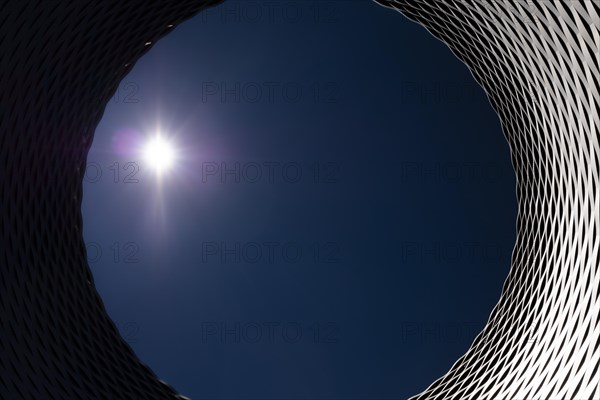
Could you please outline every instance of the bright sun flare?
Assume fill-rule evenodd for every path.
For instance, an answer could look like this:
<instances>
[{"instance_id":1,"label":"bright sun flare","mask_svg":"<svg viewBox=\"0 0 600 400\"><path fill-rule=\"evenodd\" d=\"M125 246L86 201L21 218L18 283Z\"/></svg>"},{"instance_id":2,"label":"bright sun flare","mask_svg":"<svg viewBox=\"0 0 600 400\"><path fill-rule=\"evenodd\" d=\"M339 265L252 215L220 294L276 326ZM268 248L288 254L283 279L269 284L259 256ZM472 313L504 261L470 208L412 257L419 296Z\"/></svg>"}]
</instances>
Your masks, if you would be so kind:
<instances>
[{"instance_id":1,"label":"bright sun flare","mask_svg":"<svg viewBox=\"0 0 600 400\"><path fill-rule=\"evenodd\" d=\"M144 157L147 164L151 167L155 169L158 174L168 169L173 165L175 157L175 151L171 144L167 141L159 136L156 136L148 141L143 150Z\"/></svg>"}]
</instances>

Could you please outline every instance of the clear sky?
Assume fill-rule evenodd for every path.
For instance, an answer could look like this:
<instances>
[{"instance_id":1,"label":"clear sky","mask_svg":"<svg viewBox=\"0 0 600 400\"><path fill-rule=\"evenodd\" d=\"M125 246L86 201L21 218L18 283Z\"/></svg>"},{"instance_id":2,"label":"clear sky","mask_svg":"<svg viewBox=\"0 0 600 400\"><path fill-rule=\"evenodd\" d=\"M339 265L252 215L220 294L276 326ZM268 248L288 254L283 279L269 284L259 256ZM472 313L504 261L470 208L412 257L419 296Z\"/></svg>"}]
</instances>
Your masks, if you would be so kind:
<instances>
[{"instance_id":1,"label":"clear sky","mask_svg":"<svg viewBox=\"0 0 600 400\"><path fill-rule=\"evenodd\" d=\"M176 390L192 398L286 398L343 399L402 398L415 394L444 373L468 348L499 297L509 266L515 231L516 204L510 156L497 116L465 66L442 44L421 27L397 13L369 1L232 1L190 19L156 44L123 81L97 129L88 160L83 209L84 232L95 283L113 320L139 357ZM159 174L139 150L158 133L173 146L173 166Z\"/></svg>"}]
</instances>

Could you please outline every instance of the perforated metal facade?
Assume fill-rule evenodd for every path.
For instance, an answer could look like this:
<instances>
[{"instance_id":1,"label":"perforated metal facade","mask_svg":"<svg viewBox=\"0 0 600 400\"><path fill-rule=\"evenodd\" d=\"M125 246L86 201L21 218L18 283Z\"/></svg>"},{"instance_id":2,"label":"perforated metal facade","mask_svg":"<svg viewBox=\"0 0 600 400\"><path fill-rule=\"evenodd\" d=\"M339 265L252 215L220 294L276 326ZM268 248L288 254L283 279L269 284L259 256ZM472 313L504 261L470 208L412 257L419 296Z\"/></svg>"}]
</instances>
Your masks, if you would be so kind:
<instances>
[{"instance_id":1,"label":"perforated metal facade","mask_svg":"<svg viewBox=\"0 0 600 400\"><path fill-rule=\"evenodd\" d=\"M517 182L516 188L518 205L517 238L512 257L512 265L499 302L492 312L487 325L464 356L442 377L414 399L600 399L600 234L599 229L600 207L599 58L599 3L595 1L450 1L380 0L423 25L435 36L445 42L470 69L487 94L502 123L503 130L510 146Z\"/></svg>"},{"instance_id":2,"label":"perforated metal facade","mask_svg":"<svg viewBox=\"0 0 600 400\"><path fill-rule=\"evenodd\" d=\"M108 102L122 79L145 52L174 26L215 1L202 0L142 1L103 0L99 1L16 0L0 2L0 284L0 399L69 399L177 399L173 389L159 381L151 371L143 365L119 335L106 313L87 264L81 219L82 182L87 153L96 127Z\"/></svg>"},{"instance_id":3,"label":"perforated metal facade","mask_svg":"<svg viewBox=\"0 0 600 400\"><path fill-rule=\"evenodd\" d=\"M439 380L416 399L600 399L599 153L599 6L597 1L516 1L378 0L424 25L433 35L444 41L469 68L488 94L498 114L511 149L516 176L519 211L512 267L501 297L486 326L467 353ZM216 0L102 1L1 1L0 5L0 399L176 399L176 393L142 364L119 336L95 289L86 258L80 209L85 161L94 130L112 93L142 54L176 25Z\"/></svg>"}]
</instances>

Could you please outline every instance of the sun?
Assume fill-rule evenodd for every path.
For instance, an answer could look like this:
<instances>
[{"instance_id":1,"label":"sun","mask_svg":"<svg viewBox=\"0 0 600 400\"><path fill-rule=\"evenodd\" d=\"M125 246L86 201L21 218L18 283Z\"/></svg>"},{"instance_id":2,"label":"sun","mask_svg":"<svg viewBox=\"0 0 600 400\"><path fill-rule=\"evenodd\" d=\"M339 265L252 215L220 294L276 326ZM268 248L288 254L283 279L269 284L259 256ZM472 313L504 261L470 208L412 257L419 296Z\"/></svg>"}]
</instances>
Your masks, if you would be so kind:
<instances>
[{"instance_id":1,"label":"sun","mask_svg":"<svg viewBox=\"0 0 600 400\"><path fill-rule=\"evenodd\" d=\"M143 156L147 165L154 169L159 174L168 170L173 166L175 159L175 150L172 144L162 137L158 135L150 139L145 145L143 149Z\"/></svg>"}]
</instances>

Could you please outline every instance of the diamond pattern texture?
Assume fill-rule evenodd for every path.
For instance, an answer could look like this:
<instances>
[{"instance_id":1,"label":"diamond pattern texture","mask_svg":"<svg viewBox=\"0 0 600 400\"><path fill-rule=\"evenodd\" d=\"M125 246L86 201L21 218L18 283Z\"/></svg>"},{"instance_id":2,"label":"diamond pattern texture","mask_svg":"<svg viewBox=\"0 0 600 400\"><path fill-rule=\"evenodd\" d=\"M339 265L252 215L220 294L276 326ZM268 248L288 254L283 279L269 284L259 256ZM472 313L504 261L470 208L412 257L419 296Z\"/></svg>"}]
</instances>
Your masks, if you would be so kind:
<instances>
[{"instance_id":1,"label":"diamond pattern texture","mask_svg":"<svg viewBox=\"0 0 600 400\"><path fill-rule=\"evenodd\" d=\"M540 399L600 399L599 153L599 84L600 6L596 0L566 1L541 1L376 0L418 22L446 44L467 65L486 92L501 121L516 172L518 205L517 234L511 269L500 298L485 327L468 350L447 373L414 399ZM81 200L84 169L93 134L108 101L137 60L176 25L219 0L83 0L77 1L5 0L0 7L0 399L175 399L182 398L144 366L120 337L93 284L82 236Z\"/></svg>"},{"instance_id":2,"label":"diamond pattern texture","mask_svg":"<svg viewBox=\"0 0 600 400\"><path fill-rule=\"evenodd\" d=\"M171 31L172 27L215 1L203 0L138 1L104 0L99 1L11 0L0 2L0 336L0 399L70 400L91 399L179 399L172 388L158 380L120 337L95 288L86 257L81 215L82 183L87 154L95 128L105 108L121 81L140 57L162 36Z\"/></svg>"},{"instance_id":3,"label":"diamond pattern texture","mask_svg":"<svg viewBox=\"0 0 600 400\"><path fill-rule=\"evenodd\" d=\"M377 0L382 4L395 9L422 25L451 48L454 54L468 66L477 82L483 87L499 117L510 148L517 181L516 191L518 204L517 237L513 252L511 269L501 296L486 325L465 355L460 358L447 373L414 399L558 399L600 399L600 348L599 163L600 147L599 122L599 3L595 1L512 1Z\"/></svg>"}]
</instances>

